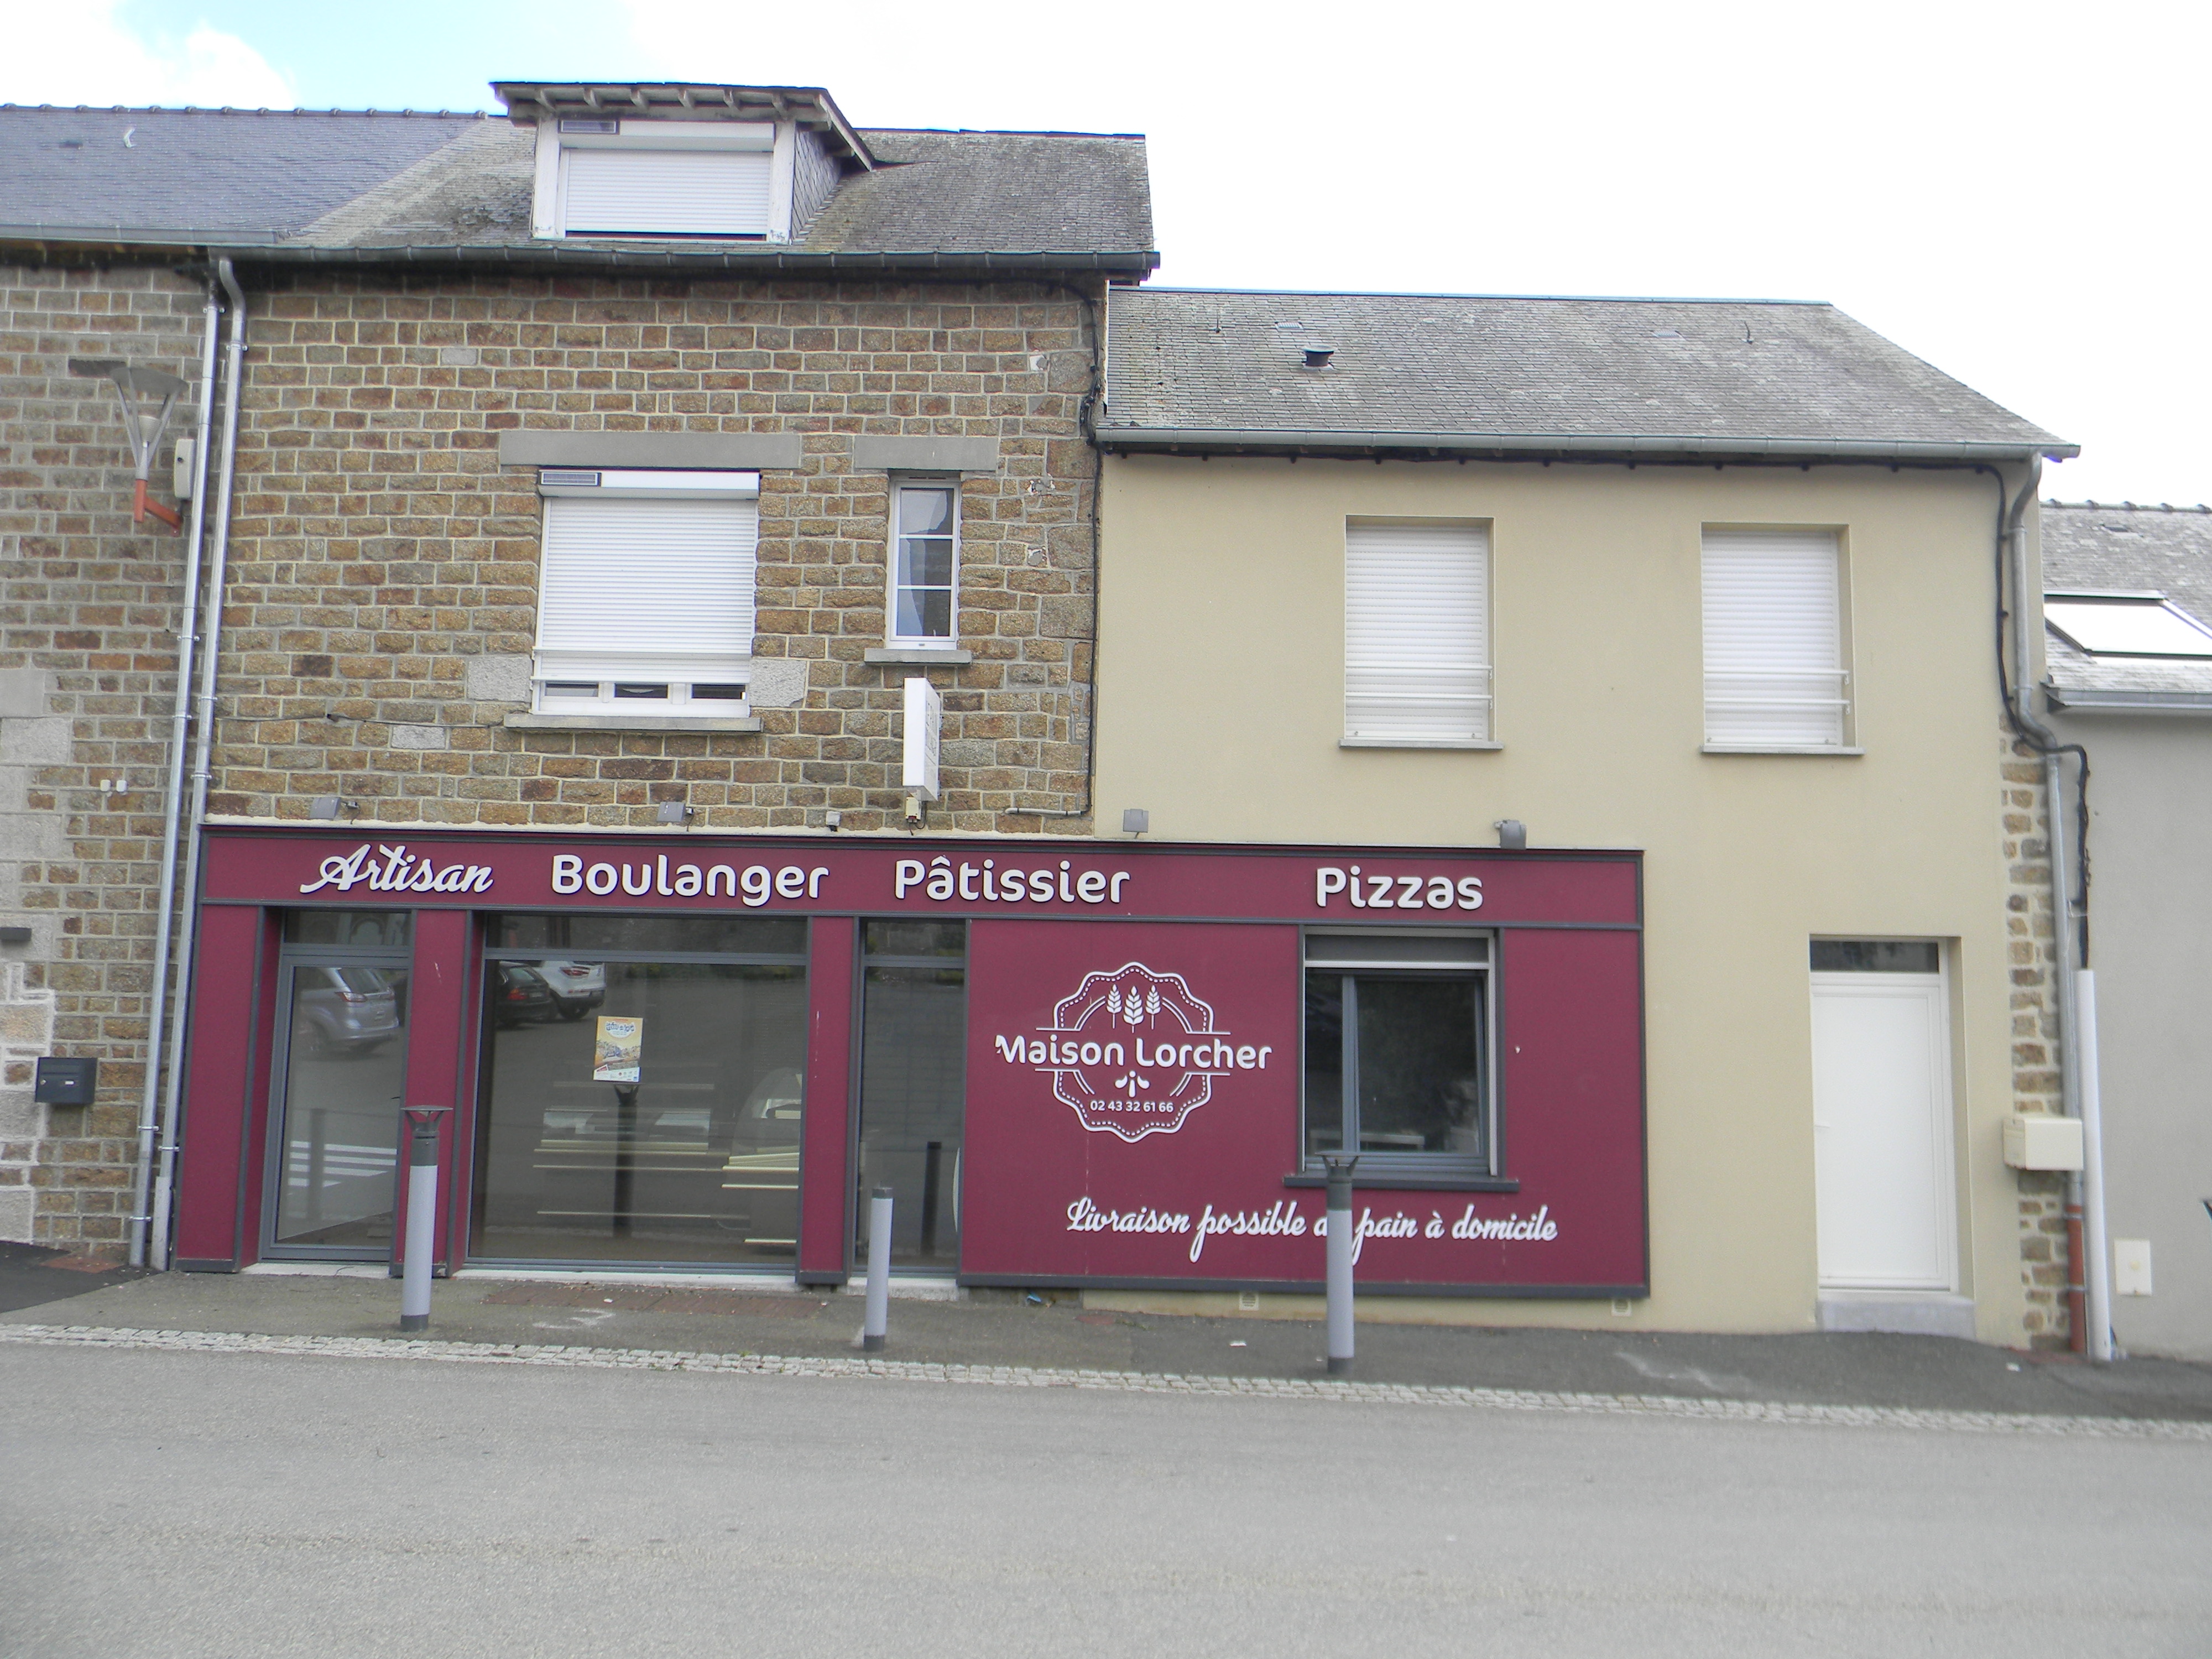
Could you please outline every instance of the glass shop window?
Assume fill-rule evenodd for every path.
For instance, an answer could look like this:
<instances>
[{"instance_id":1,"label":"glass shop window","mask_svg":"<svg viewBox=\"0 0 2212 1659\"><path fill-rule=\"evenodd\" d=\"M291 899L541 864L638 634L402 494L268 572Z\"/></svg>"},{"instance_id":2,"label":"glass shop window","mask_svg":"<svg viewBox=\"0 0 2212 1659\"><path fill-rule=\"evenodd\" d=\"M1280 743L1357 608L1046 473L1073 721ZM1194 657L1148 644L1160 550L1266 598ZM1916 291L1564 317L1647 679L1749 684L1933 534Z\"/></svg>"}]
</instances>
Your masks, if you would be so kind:
<instances>
[{"instance_id":1,"label":"glass shop window","mask_svg":"<svg viewBox=\"0 0 2212 1659\"><path fill-rule=\"evenodd\" d=\"M407 947L411 941L411 910L291 910L283 916L283 942L289 945L337 945L362 949L396 949Z\"/></svg>"},{"instance_id":2,"label":"glass shop window","mask_svg":"<svg viewBox=\"0 0 2212 1659\"><path fill-rule=\"evenodd\" d=\"M1464 1175L1490 1174L1494 1140L1490 939L1486 936L1422 933L1389 935L1311 933L1306 936L1304 1156L1313 1168L1323 1154L1358 1153L1364 1170Z\"/></svg>"},{"instance_id":3,"label":"glass shop window","mask_svg":"<svg viewBox=\"0 0 2212 1659\"><path fill-rule=\"evenodd\" d=\"M792 1265L796 1254L806 1039L805 929L800 918L496 915L488 923L472 1260L685 1265Z\"/></svg>"}]
</instances>

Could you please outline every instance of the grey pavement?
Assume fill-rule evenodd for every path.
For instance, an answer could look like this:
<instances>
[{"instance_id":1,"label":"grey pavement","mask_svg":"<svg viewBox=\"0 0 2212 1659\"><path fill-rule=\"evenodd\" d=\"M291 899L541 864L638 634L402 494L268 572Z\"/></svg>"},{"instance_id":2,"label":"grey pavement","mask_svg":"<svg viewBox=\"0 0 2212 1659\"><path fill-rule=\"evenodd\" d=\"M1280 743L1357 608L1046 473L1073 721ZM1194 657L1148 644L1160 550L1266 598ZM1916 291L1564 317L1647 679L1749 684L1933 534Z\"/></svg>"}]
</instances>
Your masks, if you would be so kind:
<instances>
[{"instance_id":1,"label":"grey pavement","mask_svg":"<svg viewBox=\"0 0 2212 1659\"><path fill-rule=\"evenodd\" d=\"M1880 1335L1733 1336L1362 1324L1357 1374L1363 1380L1423 1385L1966 1412L2212 1421L2212 1366L2145 1359L2105 1366L1936 1338ZM435 1286L431 1337L454 1341L813 1357L851 1355L860 1320L860 1297L751 1287L656 1287L617 1279L585 1285L464 1276ZM894 1301L888 1357L933 1364L1303 1379L1322 1375L1322 1328L1314 1321L1180 1317L1088 1310L1071 1294L1033 1304L1016 1292L979 1292L965 1302ZM73 1296L10 1306L5 1264L0 1267L0 1322L355 1338L397 1335L398 1284L385 1277L162 1274L112 1283L52 1272Z\"/></svg>"},{"instance_id":2,"label":"grey pavement","mask_svg":"<svg viewBox=\"0 0 2212 1659\"><path fill-rule=\"evenodd\" d=\"M1939 1433L1893 1429L1108 1391L901 1385L874 1380L0 1344L0 1653L5 1659L283 1655L1990 1655L2086 1650L2106 1658L2201 1654L2212 1645L2211 1505L2212 1443Z\"/></svg>"}]
</instances>

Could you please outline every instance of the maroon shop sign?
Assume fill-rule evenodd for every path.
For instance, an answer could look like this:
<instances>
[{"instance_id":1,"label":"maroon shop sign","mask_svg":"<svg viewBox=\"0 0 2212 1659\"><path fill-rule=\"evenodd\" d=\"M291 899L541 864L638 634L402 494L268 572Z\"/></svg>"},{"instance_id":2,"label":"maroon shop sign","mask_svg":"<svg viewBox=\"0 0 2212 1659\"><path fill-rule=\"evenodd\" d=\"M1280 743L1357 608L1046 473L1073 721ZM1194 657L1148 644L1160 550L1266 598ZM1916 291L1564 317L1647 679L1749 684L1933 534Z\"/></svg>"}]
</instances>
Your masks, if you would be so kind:
<instances>
[{"instance_id":1,"label":"maroon shop sign","mask_svg":"<svg viewBox=\"0 0 2212 1659\"><path fill-rule=\"evenodd\" d=\"M1303 927L1489 930L1496 1146L1493 1177L1357 1186L1358 1279L1369 1290L1507 1296L1631 1295L1647 1285L1639 862L1635 854L1159 846L1135 843L896 839L301 835L219 830L209 838L204 896L214 904L760 913L963 918L969 921L961 1273L973 1283L1318 1287L1325 1268L1324 1195L1301 1163L1301 1105L1306 995Z\"/></svg>"},{"instance_id":2,"label":"maroon shop sign","mask_svg":"<svg viewBox=\"0 0 2212 1659\"><path fill-rule=\"evenodd\" d=\"M1315 1286L1325 1270L1323 1192L1285 1182L1299 1173L1303 970L1299 929L1291 926L1110 922L1085 928L992 921L970 931L963 1276L976 1281ZM1357 1190L1357 1274L1368 1287L1532 1295L1626 1294L1645 1285L1639 959L1632 931L1527 928L1502 931L1495 973L1502 1004L1498 1108L1507 1191L1366 1187Z\"/></svg>"},{"instance_id":3,"label":"maroon shop sign","mask_svg":"<svg viewBox=\"0 0 2212 1659\"><path fill-rule=\"evenodd\" d=\"M684 837L561 838L496 835L313 834L219 829L210 835L203 893L208 901L307 907L738 911L1018 919L1082 918L1266 919L1361 926L1527 924L1635 927L1638 919L1638 863L1633 854L1180 847L1055 841L979 842L819 836L786 840Z\"/></svg>"}]
</instances>

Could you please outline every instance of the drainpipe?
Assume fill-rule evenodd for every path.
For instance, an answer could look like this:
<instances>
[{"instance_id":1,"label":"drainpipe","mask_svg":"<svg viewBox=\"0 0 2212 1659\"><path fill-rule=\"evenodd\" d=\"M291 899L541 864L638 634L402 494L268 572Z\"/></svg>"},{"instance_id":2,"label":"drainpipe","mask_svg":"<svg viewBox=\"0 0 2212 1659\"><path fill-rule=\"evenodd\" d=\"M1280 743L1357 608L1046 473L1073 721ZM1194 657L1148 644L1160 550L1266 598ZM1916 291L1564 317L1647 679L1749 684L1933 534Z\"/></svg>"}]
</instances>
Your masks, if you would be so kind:
<instances>
[{"instance_id":1,"label":"drainpipe","mask_svg":"<svg viewBox=\"0 0 2212 1659\"><path fill-rule=\"evenodd\" d=\"M199 656L198 725L196 738L189 817L185 824L185 898L197 916L197 885L215 725L215 696L231 503L246 347L246 304L229 259L217 262L217 275L231 301L226 362L227 382L221 470L214 515L204 641ZM182 1056L197 927L186 927L178 946L177 988L171 1011L169 1047L173 1058L160 1116L160 1137L149 1243L152 1266L168 1266L168 1237L176 1157Z\"/></svg>"},{"instance_id":2,"label":"drainpipe","mask_svg":"<svg viewBox=\"0 0 2212 1659\"><path fill-rule=\"evenodd\" d=\"M2075 967L2075 927L2069 871L2064 782L2060 756L2069 746L2033 713L2027 685L2040 603L2032 603L2025 514L2039 485L2040 462L2032 464L2027 481L2010 507L2008 526L2013 569L2015 679L2012 714L2020 730L2041 753L2045 777L2059 1024L2062 1104L2065 1115L2083 1121L2086 1167L2101 1173L2101 1148L2087 1144L2100 1126L2084 1119L2082 992L2094 1010L2094 976L2087 967ZM2105 1218L2101 1183L2075 1171L2068 1176L2065 1207L2070 1346L2101 1362L2112 1358L2109 1315L2109 1268L2101 1259Z\"/></svg>"},{"instance_id":3,"label":"drainpipe","mask_svg":"<svg viewBox=\"0 0 2212 1659\"><path fill-rule=\"evenodd\" d=\"M184 794L191 672L198 635L201 557L205 526L205 501L221 306L216 284L210 280L205 301L193 465L194 477L177 647L177 680L164 790L165 799L155 938L149 994L150 1006L128 1244L131 1266L146 1264L163 1049L161 1018L173 927L176 854Z\"/></svg>"}]
</instances>

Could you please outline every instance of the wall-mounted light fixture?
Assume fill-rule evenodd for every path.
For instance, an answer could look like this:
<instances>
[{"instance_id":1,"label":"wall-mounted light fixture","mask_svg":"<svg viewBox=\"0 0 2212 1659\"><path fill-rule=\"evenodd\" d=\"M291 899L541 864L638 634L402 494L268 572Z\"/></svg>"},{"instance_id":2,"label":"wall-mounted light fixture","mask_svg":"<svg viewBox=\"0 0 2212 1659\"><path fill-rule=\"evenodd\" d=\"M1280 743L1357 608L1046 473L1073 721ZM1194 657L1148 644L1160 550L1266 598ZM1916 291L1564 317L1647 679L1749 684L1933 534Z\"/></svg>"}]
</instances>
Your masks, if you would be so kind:
<instances>
[{"instance_id":1,"label":"wall-mounted light fixture","mask_svg":"<svg viewBox=\"0 0 2212 1659\"><path fill-rule=\"evenodd\" d=\"M1509 818L1494 822L1493 828L1498 831L1501 848L1510 850L1525 850L1528 844L1527 826L1521 821Z\"/></svg>"},{"instance_id":2,"label":"wall-mounted light fixture","mask_svg":"<svg viewBox=\"0 0 2212 1659\"><path fill-rule=\"evenodd\" d=\"M656 806L656 822L665 824L677 824L688 826L694 815L694 809L682 801L663 801Z\"/></svg>"},{"instance_id":3,"label":"wall-mounted light fixture","mask_svg":"<svg viewBox=\"0 0 2212 1659\"><path fill-rule=\"evenodd\" d=\"M1127 808L1122 814L1122 829L1124 833L1132 836L1142 836L1149 831L1149 814L1147 809Z\"/></svg>"},{"instance_id":4,"label":"wall-mounted light fixture","mask_svg":"<svg viewBox=\"0 0 2212 1659\"><path fill-rule=\"evenodd\" d=\"M310 804L309 817L317 820L336 820L344 814L359 810L358 801L333 795L313 797Z\"/></svg>"},{"instance_id":5,"label":"wall-mounted light fixture","mask_svg":"<svg viewBox=\"0 0 2212 1659\"><path fill-rule=\"evenodd\" d=\"M825 811L823 820L825 829L831 832L836 832L840 830L842 823L842 812L836 809L831 809Z\"/></svg>"},{"instance_id":6,"label":"wall-mounted light fixture","mask_svg":"<svg viewBox=\"0 0 2212 1659\"><path fill-rule=\"evenodd\" d=\"M177 531L184 528L180 514L149 498L148 485L151 462L180 394L187 389L185 380L162 371L131 366L119 359L68 359L70 374L82 378L106 379L115 386L121 403L124 424L135 468L132 521L142 524L150 514Z\"/></svg>"}]
</instances>

